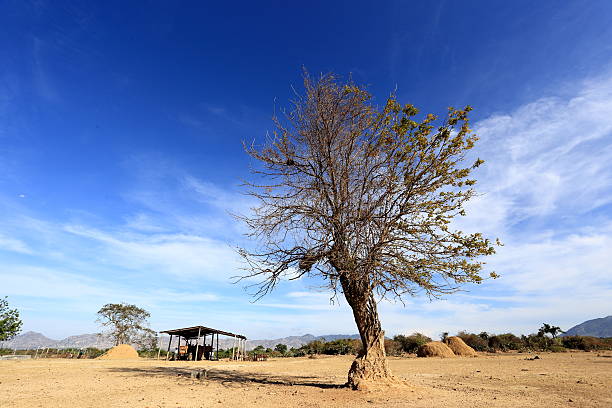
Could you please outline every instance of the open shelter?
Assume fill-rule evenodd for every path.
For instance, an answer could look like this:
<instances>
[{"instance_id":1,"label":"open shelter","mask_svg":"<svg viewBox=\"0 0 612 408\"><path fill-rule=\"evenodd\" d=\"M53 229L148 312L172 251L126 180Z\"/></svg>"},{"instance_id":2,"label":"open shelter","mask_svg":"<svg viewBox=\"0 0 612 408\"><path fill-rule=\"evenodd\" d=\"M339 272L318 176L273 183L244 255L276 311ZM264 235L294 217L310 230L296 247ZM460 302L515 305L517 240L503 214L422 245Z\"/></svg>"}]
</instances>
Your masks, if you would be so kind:
<instances>
[{"instance_id":1,"label":"open shelter","mask_svg":"<svg viewBox=\"0 0 612 408\"><path fill-rule=\"evenodd\" d=\"M204 360L218 360L219 346L219 335L233 337L232 356L232 360L244 360L246 353L246 336L203 326L195 326L191 327L162 331L159 333L165 333L170 335L170 340L168 344L168 352L165 359L169 359L170 349L173 337L177 337L178 341L177 353L175 358L179 360L191 360L195 361Z\"/></svg>"}]
</instances>

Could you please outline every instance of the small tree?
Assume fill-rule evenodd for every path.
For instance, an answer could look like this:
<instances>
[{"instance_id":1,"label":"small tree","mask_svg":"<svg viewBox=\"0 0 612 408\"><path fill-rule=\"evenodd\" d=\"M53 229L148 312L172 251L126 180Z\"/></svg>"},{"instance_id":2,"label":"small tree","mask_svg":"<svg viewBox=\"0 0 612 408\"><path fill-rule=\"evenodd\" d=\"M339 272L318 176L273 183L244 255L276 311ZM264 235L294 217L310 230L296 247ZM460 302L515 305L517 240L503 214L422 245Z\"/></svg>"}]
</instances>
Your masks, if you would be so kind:
<instances>
[{"instance_id":1,"label":"small tree","mask_svg":"<svg viewBox=\"0 0 612 408\"><path fill-rule=\"evenodd\" d=\"M491 335L488 340L488 344L491 349L496 350L506 351L511 350L520 350L523 346L523 341L512 333L504 333L506 334Z\"/></svg>"},{"instance_id":2,"label":"small tree","mask_svg":"<svg viewBox=\"0 0 612 408\"><path fill-rule=\"evenodd\" d=\"M108 334L114 339L115 345L123 344L136 343L140 346L151 345L151 338L154 338L155 332L148 327L148 320L150 313L145 310L134 305L123 303L118 304L106 304L97 312L98 316L96 321L104 327L109 327Z\"/></svg>"},{"instance_id":3,"label":"small tree","mask_svg":"<svg viewBox=\"0 0 612 408\"><path fill-rule=\"evenodd\" d=\"M21 331L22 323L19 313L18 309L10 309L8 304L7 297L3 298L5 299L0 299L0 341L4 341L12 339L15 336Z\"/></svg>"},{"instance_id":4,"label":"small tree","mask_svg":"<svg viewBox=\"0 0 612 408\"><path fill-rule=\"evenodd\" d=\"M274 116L276 130L264 146L246 146L247 153L259 163L255 170L259 181L247 184L250 193L260 203L250 216L241 217L250 229L250 235L262 245L252 250L241 249L240 253L248 263L248 277L263 278L256 295L260 297L272 290L281 278L297 279L303 276L315 276L324 280L335 296L341 291L351 308L364 347L349 370L348 384L355 389L368 380L380 381L391 378L385 355L384 336L377 310L377 303L382 298L416 294L421 290L433 297L455 292L462 283L483 281L480 273L483 263L474 258L495 253L492 244L479 233L467 234L452 228L451 222L455 216L464 215L463 204L474 195L475 180L469 178L470 172L484 162L479 159L469 164L464 163L465 153L474 146L476 139L468 125L469 106L459 110L450 108L444 120L436 125L436 116L430 114L417 121L418 110L411 104L401 106L391 94L382 110L373 105L368 91L350 81L343 83L333 75L323 75L317 82L304 74L305 95L296 95L293 110L285 115L285 119Z\"/></svg>"},{"instance_id":5,"label":"small tree","mask_svg":"<svg viewBox=\"0 0 612 408\"><path fill-rule=\"evenodd\" d=\"M265 353L265 347L261 345L259 345L252 349L252 353L255 354L261 354Z\"/></svg>"},{"instance_id":6,"label":"small tree","mask_svg":"<svg viewBox=\"0 0 612 408\"><path fill-rule=\"evenodd\" d=\"M400 343L402 350L407 353L416 353L420 346L432 341L429 337L417 332L412 334L408 336L400 335L396 335L393 339Z\"/></svg>"},{"instance_id":7,"label":"small tree","mask_svg":"<svg viewBox=\"0 0 612 408\"><path fill-rule=\"evenodd\" d=\"M549 333L554 340L557 336L564 332L557 326L553 326L549 324L543 323L543 326L539 329L538 334L539 336L543 336Z\"/></svg>"},{"instance_id":8,"label":"small tree","mask_svg":"<svg viewBox=\"0 0 612 408\"><path fill-rule=\"evenodd\" d=\"M457 337L461 338L466 344L472 348L477 351L486 351L488 347L488 335L485 331L478 335L473 333L469 333L465 331L461 331L457 333Z\"/></svg>"},{"instance_id":9,"label":"small tree","mask_svg":"<svg viewBox=\"0 0 612 408\"><path fill-rule=\"evenodd\" d=\"M274 350L283 355L287 352L287 345L283 344L277 344L274 349Z\"/></svg>"}]
</instances>

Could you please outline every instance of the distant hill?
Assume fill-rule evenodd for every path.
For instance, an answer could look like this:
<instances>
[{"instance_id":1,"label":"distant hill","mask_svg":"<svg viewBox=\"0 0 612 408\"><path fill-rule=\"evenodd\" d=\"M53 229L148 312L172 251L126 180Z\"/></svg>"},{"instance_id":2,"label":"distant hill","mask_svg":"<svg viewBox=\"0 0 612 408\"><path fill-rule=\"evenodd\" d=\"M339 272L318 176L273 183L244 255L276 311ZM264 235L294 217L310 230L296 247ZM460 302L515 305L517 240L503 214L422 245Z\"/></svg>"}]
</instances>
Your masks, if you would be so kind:
<instances>
[{"instance_id":1,"label":"distant hill","mask_svg":"<svg viewBox=\"0 0 612 408\"><path fill-rule=\"evenodd\" d=\"M320 336L314 336L310 334L299 336L293 336L281 338L265 340L247 340L247 349L252 349L260 345L266 348L273 348L278 344L284 344L288 346L288 348L298 348L310 342L315 340L328 341L332 341L340 339L353 339L360 338L358 334L346 335L333 334ZM220 347L223 347L223 343L220 338ZM226 348L232 346L228 344Z\"/></svg>"},{"instance_id":2,"label":"distant hill","mask_svg":"<svg viewBox=\"0 0 612 408\"><path fill-rule=\"evenodd\" d=\"M29 331L22 334L15 336L12 340L0 342L0 348L23 349L50 348L79 348L94 347L102 349L108 348L113 346L113 341L108 337L96 334L87 334L71 336L61 340L57 340L51 339L38 332Z\"/></svg>"},{"instance_id":3,"label":"distant hill","mask_svg":"<svg viewBox=\"0 0 612 408\"><path fill-rule=\"evenodd\" d=\"M29 331L15 337L11 341L0 342L0 348L22 349L51 348L82 348L93 347L101 349L109 348L113 346L113 341L109 337L96 334L86 334L70 336L61 340L57 340L51 339L38 332ZM252 340L247 340L247 349L250 350L260 345L266 348L273 348L278 344L284 344L290 347L298 348L307 343L314 340L331 341L346 338L356 339L360 336L356 334L348 335L333 334L320 336L316 336L309 334L299 336L292 336L274 339ZM219 347L224 349L232 347L234 339L220 336L219 341ZM168 346L169 336L162 336L161 341L161 347L165 350ZM173 347L177 343L173 341Z\"/></svg>"},{"instance_id":4,"label":"distant hill","mask_svg":"<svg viewBox=\"0 0 612 408\"><path fill-rule=\"evenodd\" d=\"M32 349L43 347L54 347L54 345L57 341L49 338L38 332L29 331L22 334L15 336L12 340L0 342L0 347L5 348Z\"/></svg>"},{"instance_id":5,"label":"distant hill","mask_svg":"<svg viewBox=\"0 0 612 408\"><path fill-rule=\"evenodd\" d=\"M57 341L55 348L81 348L94 347L100 349L105 349L114 346L114 341L110 337L94 333L90 334L86 334L70 336L62 340Z\"/></svg>"},{"instance_id":6,"label":"distant hill","mask_svg":"<svg viewBox=\"0 0 612 408\"><path fill-rule=\"evenodd\" d=\"M573 336L577 335L582 336L605 337L612 337L612 315L606 317L589 320L575 326L566 331L562 336Z\"/></svg>"},{"instance_id":7,"label":"distant hill","mask_svg":"<svg viewBox=\"0 0 612 408\"><path fill-rule=\"evenodd\" d=\"M82 348L93 347L101 349L113 347L113 341L109 337L93 333L70 336L61 340L51 339L38 332L29 331L15 337L10 341L0 342L0 348L31 349L50 347L51 348ZM278 344L284 344L291 348L298 348L312 340L331 341L342 339L359 339L359 334L333 334L318 336L310 334L299 336L291 336L273 339L247 340L247 349L250 350L260 345L266 348L273 348ZM612 316L605 317L586 321L567 330L562 336L578 335L600 337L612 337ZM219 346L224 349L232 347L234 339L220 336ZM162 336L161 345L164 350L168 347L169 336ZM173 348L177 343L173 341Z\"/></svg>"}]
</instances>

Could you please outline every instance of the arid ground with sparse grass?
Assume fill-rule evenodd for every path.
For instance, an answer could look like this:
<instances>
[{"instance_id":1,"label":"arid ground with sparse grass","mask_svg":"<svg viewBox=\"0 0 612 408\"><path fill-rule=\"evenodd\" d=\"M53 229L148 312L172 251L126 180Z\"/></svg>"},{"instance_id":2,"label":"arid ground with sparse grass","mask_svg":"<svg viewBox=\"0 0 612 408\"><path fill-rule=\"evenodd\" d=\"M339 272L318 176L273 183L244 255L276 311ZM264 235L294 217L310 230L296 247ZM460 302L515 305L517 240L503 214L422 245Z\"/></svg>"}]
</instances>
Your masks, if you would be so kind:
<instances>
[{"instance_id":1,"label":"arid ground with sparse grass","mask_svg":"<svg viewBox=\"0 0 612 408\"><path fill-rule=\"evenodd\" d=\"M538 353L539 359L527 360L535 354L514 354L480 355L476 358L389 358L393 373L409 382L405 387L366 391L353 391L339 387L345 380L352 357L286 358L260 362L172 362L149 360L82 360L42 359L26 361L0 361L0 407L240 407L360 407L387 406L434 407L597 407L612 406L612 352L569 352L565 353ZM191 379L191 372L198 369L208 369L207 379Z\"/></svg>"}]
</instances>

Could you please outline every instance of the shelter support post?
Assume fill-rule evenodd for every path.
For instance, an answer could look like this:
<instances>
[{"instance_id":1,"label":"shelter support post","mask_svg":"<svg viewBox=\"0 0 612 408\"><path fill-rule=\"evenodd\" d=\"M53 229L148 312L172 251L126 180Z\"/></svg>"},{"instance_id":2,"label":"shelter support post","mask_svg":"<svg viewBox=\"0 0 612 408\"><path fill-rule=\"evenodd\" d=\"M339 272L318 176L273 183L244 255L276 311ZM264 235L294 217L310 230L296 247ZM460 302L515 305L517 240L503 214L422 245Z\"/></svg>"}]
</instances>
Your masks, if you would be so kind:
<instances>
[{"instance_id":1,"label":"shelter support post","mask_svg":"<svg viewBox=\"0 0 612 408\"><path fill-rule=\"evenodd\" d=\"M169 354L172 340L173 335L171 333L170 337L167 351L166 360L170 359L169 358Z\"/></svg>"},{"instance_id":2,"label":"shelter support post","mask_svg":"<svg viewBox=\"0 0 612 408\"><path fill-rule=\"evenodd\" d=\"M204 359L208 359L206 355L206 339L207 337L206 332L203 337L203 343L204 351L203 355Z\"/></svg>"},{"instance_id":3,"label":"shelter support post","mask_svg":"<svg viewBox=\"0 0 612 408\"><path fill-rule=\"evenodd\" d=\"M234 336L232 344L232 358L231 356L232 361L234 360L235 350L236 337Z\"/></svg>"},{"instance_id":4,"label":"shelter support post","mask_svg":"<svg viewBox=\"0 0 612 408\"><path fill-rule=\"evenodd\" d=\"M194 360L197 361L198 359L199 353L198 355L200 339L201 332L201 328L199 328L198 331L198 335L196 345L195 357Z\"/></svg>"},{"instance_id":5,"label":"shelter support post","mask_svg":"<svg viewBox=\"0 0 612 408\"><path fill-rule=\"evenodd\" d=\"M157 360L161 359L160 358L161 348L161 335L157 343L158 347Z\"/></svg>"}]
</instances>

